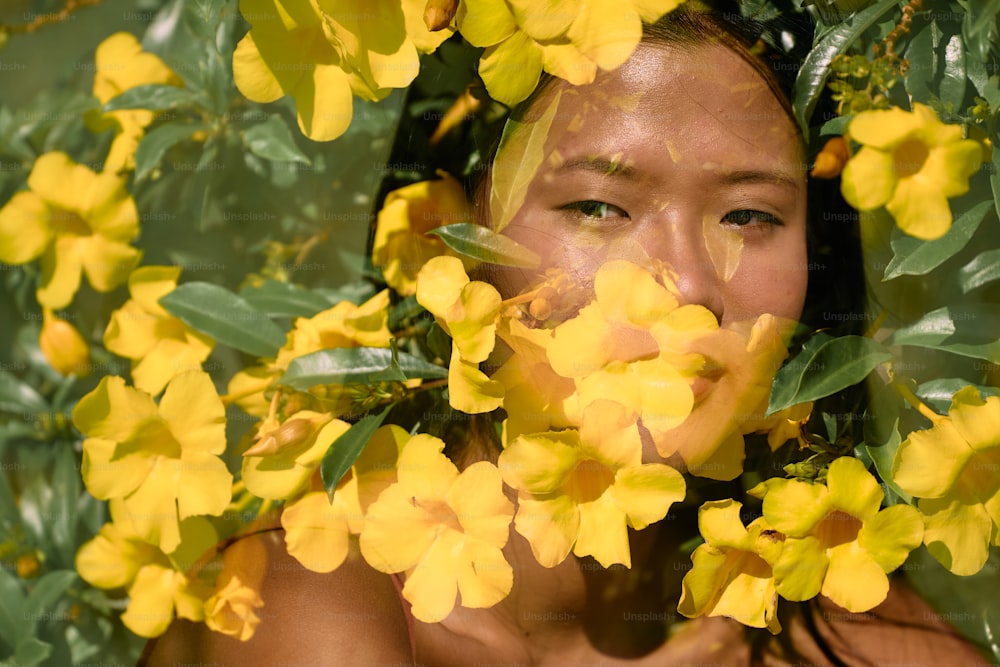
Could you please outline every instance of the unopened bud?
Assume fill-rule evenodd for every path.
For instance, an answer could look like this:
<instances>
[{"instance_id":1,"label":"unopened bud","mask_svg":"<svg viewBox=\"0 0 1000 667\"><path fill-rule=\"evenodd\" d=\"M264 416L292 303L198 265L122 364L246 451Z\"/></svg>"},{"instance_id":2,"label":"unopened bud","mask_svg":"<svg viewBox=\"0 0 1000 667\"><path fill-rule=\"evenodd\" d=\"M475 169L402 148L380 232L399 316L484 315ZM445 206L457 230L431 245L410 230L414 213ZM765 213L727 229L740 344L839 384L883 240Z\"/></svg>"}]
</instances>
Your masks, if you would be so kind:
<instances>
[{"instance_id":1,"label":"unopened bud","mask_svg":"<svg viewBox=\"0 0 1000 667\"><path fill-rule=\"evenodd\" d=\"M243 456L265 456L275 454L281 451L305 442L313 433L313 425L311 421L306 419L292 419L282 424L278 429L257 441L253 446L243 452Z\"/></svg>"},{"instance_id":2,"label":"unopened bud","mask_svg":"<svg viewBox=\"0 0 1000 667\"><path fill-rule=\"evenodd\" d=\"M543 298L536 298L530 303L529 310L532 317L539 321L544 321L550 317L553 309L550 301Z\"/></svg>"},{"instance_id":3,"label":"unopened bud","mask_svg":"<svg viewBox=\"0 0 1000 667\"><path fill-rule=\"evenodd\" d=\"M814 166L809 175L815 178L830 179L838 177L841 173L849 157L846 143L843 137L837 136L828 140L821 151L817 156Z\"/></svg>"},{"instance_id":4,"label":"unopened bud","mask_svg":"<svg viewBox=\"0 0 1000 667\"><path fill-rule=\"evenodd\" d=\"M39 347L50 366L62 375L67 376L73 374L81 377L89 373L90 351L89 346L82 336L71 323L55 315L50 309L44 309L43 314L43 323L39 338Z\"/></svg>"},{"instance_id":5,"label":"unopened bud","mask_svg":"<svg viewBox=\"0 0 1000 667\"><path fill-rule=\"evenodd\" d=\"M458 0L428 0L425 9L423 18L426 26L429 31L434 32L442 30L449 27L458 9Z\"/></svg>"}]
</instances>

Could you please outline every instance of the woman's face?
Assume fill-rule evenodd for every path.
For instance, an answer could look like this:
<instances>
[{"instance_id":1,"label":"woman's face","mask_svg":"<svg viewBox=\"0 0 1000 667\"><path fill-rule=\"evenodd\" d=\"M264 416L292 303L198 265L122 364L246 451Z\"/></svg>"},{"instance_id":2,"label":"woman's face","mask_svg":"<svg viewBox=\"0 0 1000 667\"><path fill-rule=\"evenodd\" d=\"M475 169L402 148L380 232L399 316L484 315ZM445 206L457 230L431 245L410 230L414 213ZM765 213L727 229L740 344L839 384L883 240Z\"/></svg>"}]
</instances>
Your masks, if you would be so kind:
<instances>
[{"instance_id":1,"label":"woman's face","mask_svg":"<svg viewBox=\"0 0 1000 667\"><path fill-rule=\"evenodd\" d=\"M806 182L804 158L795 126L760 75L734 52L722 46L676 47L642 43L628 62L613 72L599 74L594 84L578 87L554 84L532 107L532 119L551 114L551 124L536 143L535 158L502 150L494 165L493 186L519 192L499 192L500 199L524 204L510 205L503 232L542 255L542 269L560 267L585 284L608 259L628 259L638 263L667 262L678 275L677 285L685 301L710 308L723 326L769 313L794 320L801 314L807 284L806 229ZM500 279L505 291L516 291L530 281L529 275L514 272ZM533 175L523 171L538 165Z\"/></svg>"}]
</instances>

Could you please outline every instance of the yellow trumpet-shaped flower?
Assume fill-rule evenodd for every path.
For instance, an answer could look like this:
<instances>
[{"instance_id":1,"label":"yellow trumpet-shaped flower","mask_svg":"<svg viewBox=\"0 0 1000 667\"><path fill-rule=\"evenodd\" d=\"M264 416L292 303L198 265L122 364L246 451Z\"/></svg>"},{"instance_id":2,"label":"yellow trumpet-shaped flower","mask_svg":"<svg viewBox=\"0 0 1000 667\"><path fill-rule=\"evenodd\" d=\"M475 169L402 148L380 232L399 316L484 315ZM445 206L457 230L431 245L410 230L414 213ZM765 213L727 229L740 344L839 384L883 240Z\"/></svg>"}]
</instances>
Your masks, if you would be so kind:
<instances>
[{"instance_id":1,"label":"yellow trumpet-shaped flower","mask_svg":"<svg viewBox=\"0 0 1000 667\"><path fill-rule=\"evenodd\" d=\"M898 108L862 112L853 119L849 127L849 136L863 147L845 164L842 175L842 191L846 200L857 209L867 211L885 206L901 230L910 235L925 240L935 239L946 234L953 220L947 199L966 193L969 188L969 177L978 170L982 157L982 149L978 142L962 138L962 127L942 123L932 109L915 102L911 113Z\"/></svg>"},{"instance_id":2,"label":"yellow trumpet-shaped flower","mask_svg":"<svg viewBox=\"0 0 1000 667\"><path fill-rule=\"evenodd\" d=\"M369 506L360 540L361 553L373 568L386 573L407 572L402 594L412 605L413 616L425 622L437 622L449 616L459 593L462 606L474 608L490 607L508 595L513 582L513 572L502 551L508 537L514 506L503 494L500 473L494 465L485 461L474 463L462 472L443 454L444 442L427 434L418 434L403 446L397 469L398 481L384 490L375 502Z\"/></svg>"},{"instance_id":3,"label":"yellow trumpet-shaped flower","mask_svg":"<svg viewBox=\"0 0 1000 667\"><path fill-rule=\"evenodd\" d=\"M893 480L907 493L920 498L918 507L925 521L924 542L932 555L955 574L970 575L979 571L987 561L989 544L1000 546L1000 398L991 396L984 399L975 387L969 385L954 394L948 416L940 419L931 429L912 432L898 449L893 464Z\"/></svg>"},{"instance_id":4,"label":"yellow trumpet-shaped flower","mask_svg":"<svg viewBox=\"0 0 1000 667\"><path fill-rule=\"evenodd\" d=\"M41 256L42 280L36 296L42 305L55 310L69 305L78 289L82 272L97 291L107 292L124 282L139 260L141 252L129 245L139 233L137 210L123 180L109 173L98 174L83 165L76 164L63 152L48 152L37 159L28 178L29 190L16 193L0 211L0 260L12 264L23 264Z\"/></svg>"},{"instance_id":5,"label":"yellow trumpet-shaped flower","mask_svg":"<svg viewBox=\"0 0 1000 667\"><path fill-rule=\"evenodd\" d=\"M104 525L96 536L81 547L76 556L76 568L82 579L95 586L104 589L124 588L128 590L129 602L121 618L126 627L142 637L155 637L164 633L175 615L194 621L202 621L204 617L204 600L212 593L197 581L185 575L178 561L188 553L199 554L213 545L218 538L210 523L202 517L193 517L181 522L182 547L170 555L144 540L131 529L129 522L117 520ZM118 515L120 506L112 502L112 516Z\"/></svg>"},{"instance_id":6,"label":"yellow trumpet-shaped flower","mask_svg":"<svg viewBox=\"0 0 1000 667\"><path fill-rule=\"evenodd\" d=\"M884 601L889 591L888 573L902 565L909 553L922 542L923 528L918 511L908 505L898 505L879 510L884 494L876 479L866 470L862 462L852 457L841 457L830 463L825 485L790 479L773 479L762 483L749 492L763 499L763 515L770 525L787 536L784 547L774 569L778 593L784 598L797 601L809 599L820 593L851 612L867 611Z\"/></svg>"},{"instance_id":7,"label":"yellow trumpet-shaped flower","mask_svg":"<svg viewBox=\"0 0 1000 667\"><path fill-rule=\"evenodd\" d=\"M98 499L122 499L123 512L122 521L129 520L138 535L167 552L174 551L180 539L179 522L194 515L220 515L229 503L232 476L219 456L225 449L225 411L208 375L202 372L190 371L177 376L168 384L158 406L147 393L126 386L121 377L105 377L93 391L81 398L73 412L73 423L87 437L83 444L82 476L89 491Z\"/></svg>"},{"instance_id":8,"label":"yellow trumpet-shaped flower","mask_svg":"<svg viewBox=\"0 0 1000 667\"><path fill-rule=\"evenodd\" d=\"M699 531L706 541L692 553L693 567L682 580L682 596L678 606L679 613L691 618L704 615L731 617L748 626L767 629L776 634L781 628L776 615L777 596L773 569L782 550L784 536L770 526L765 518L757 518L745 527L740 517L741 503L730 499L704 503L699 510Z\"/></svg>"},{"instance_id":9,"label":"yellow trumpet-shaped flower","mask_svg":"<svg viewBox=\"0 0 1000 667\"><path fill-rule=\"evenodd\" d=\"M452 338L453 348L449 370L449 398L451 406L466 413L488 412L500 406L503 399L503 386L480 371L477 364L485 361L494 348L497 323L502 299L498 291L488 283L470 280L461 261L457 257L441 256L431 259L417 274L416 298L419 303L434 315L437 321Z\"/></svg>"},{"instance_id":10,"label":"yellow trumpet-shaped flower","mask_svg":"<svg viewBox=\"0 0 1000 667\"><path fill-rule=\"evenodd\" d=\"M508 105L513 105L527 97L535 87L543 69L576 85L593 82L598 68L608 70L616 68L626 61L641 39L642 22L651 23L678 6L683 0L597 0L588 2L581 0L465 0L459 9L458 24L460 32L474 46L487 47L480 63L479 71L492 97Z\"/></svg>"},{"instance_id":11,"label":"yellow trumpet-shaped flower","mask_svg":"<svg viewBox=\"0 0 1000 667\"><path fill-rule=\"evenodd\" d=\"M295 99L298 124L303 133L317 141L331 140L341 135L349 126L353 113L352 95L371 101L382 99L394 88L407 87L419 70L418 51L431 52L450 35L450 31L429 32L422 20L424 3L414 0L370 3L360 0L241 0L240 9L253 28L238 44L233 57L234 80L241 92L253 101L270 102L289 94Z\"/></svg>"},{"instance_id":12,"label":"yellow trumpet-shaped flower","mask_svg":"<svg viewBox=\"0 0 1000 667\"><path fill-rule=\"evenodd\" d=\"M793 323L766 314L751 322L738 322L724 329L718 329L691 342L689 349L702 355L704 362L695 381L696 401L689 417L679 426L667 432L652 434L658 451L664 457L679 455L683 460L687 471L698 476L722 480L735 479L741 472L745 455L744 434L780 426L780 422L764 417L774 375L787 355L785 340Z\"/></svg>"},{"instance_id":13,"label":"yellow trumpet-shaped flower","mask_svg":"<svg viewBox=\"0 0 1000 667\"><path fill-rule=\"evenodd\" d=\"M459 182L445 172L439 172L442 179L418 182L390 192L378 214L372 256L375 266L381 267L386 283L404 297L415 293L417 271L434 256L453 253L439 238L427 235L428 231L444 225L471 221L472 215L464 190ZM475 262L467 261L465 267L470 270Z\"/></svg>"},{"instance_id":14,"label":"yellow trumpet-shaped flower","mask_svg":"<svg viewBox=\"0 0 1000 667\"><path fill-rule=\"evenodd\" d=\"M104 334L104 343L108 350L132 360L131 371L135 387L152 395L158 395L171 379L182 372L201 369L201 364L209 355L214 345L213 339L192 329L161 307L157 301L175 289L182 268L174 266L145 266L134 270L127 280L131 297L121 308L113 312Z\"/></svg>"},{"instance_id":15,"label":"yellow trumpet-shaped flower","mask_svg":"<svg viewBox=\"0 0 1000 667\"><path fill-rule=\"evenodd\" d=\"M154 84L181 85L181 80L158 56L143 50L135 36L126 32L118 32L105 39L96 49L93 93L102 105L124 92L141 85ZM104 165L104 171L112 172L134 168L134 154L147 126L155 120L155 112L145 109L126 109L104 113L100 119L115 126L116 134Z\"/></svg>"},{"instance_id":16,"label":"yellow trumpet-shaped flower","mask_svg":"<svg viewBox=\"0 0 1000 667\"><path fill-rule=\"evenodd\" d=\"M255 613L255 609L262 607L264 603L257 590L241 581L237 574L228 578L224 586L218 589L204 604L206 625L213 630L244 641L250 640L261 620Z\"/></svg>"},{"instance_id":17,"label":"yellow trumpet-shaped flower","mask_svg":"<svg viewBox=\"0 0 1000 667\"><path fill-rule=\"evenodd\" d=\"M63 375L74 374L81 377L87 375L90 370L90 351L89 346L78 330L69 322L57 316L49 308L43 308L43 322L39 337L39 348L48 363L58 372Z\"/></svg>"},{"instance_id":18,"label":"yellow trumpet-shaped flower","mask_svg":"<svg viewBox=\"0 0 1000 667\"><path fill-rule=\"evenodd\" d=\"M359 347L389 347L391 335L387 327L389 299L389 290L382 290L360 305L345 300L309 318L297 318L293 330L288 333L285 345L279 350L275 360L265 365L254 366L235 374L231 380L228 388L231 395L238 397L235 402L248 413L263 417L268 413L268 402L264 394L295 358L324 349Z\"/></svg>"},{"instance_id":19,"label":"yellow trumpet-shaped flower","mask_svg":"<svg viewBox=\"0 0 1000 667\"><path fill-rule=\"evenodd\" d=\"M553 567L563 561L571 550L578 556L592 556L606 568L617 562L632 566L626 527L641 529L665 516L671 504L683 499L685 492L684 478L675 469L660 463L642 464L642 445L638 431L634 427L635 417L618 403L599 399L585 412L581 429L517 436L501 453L498 464L505 483L518 490L518 510L515 522L515 529L527 539L538 562L546 567Z\"/></svg>"}]
</instances>

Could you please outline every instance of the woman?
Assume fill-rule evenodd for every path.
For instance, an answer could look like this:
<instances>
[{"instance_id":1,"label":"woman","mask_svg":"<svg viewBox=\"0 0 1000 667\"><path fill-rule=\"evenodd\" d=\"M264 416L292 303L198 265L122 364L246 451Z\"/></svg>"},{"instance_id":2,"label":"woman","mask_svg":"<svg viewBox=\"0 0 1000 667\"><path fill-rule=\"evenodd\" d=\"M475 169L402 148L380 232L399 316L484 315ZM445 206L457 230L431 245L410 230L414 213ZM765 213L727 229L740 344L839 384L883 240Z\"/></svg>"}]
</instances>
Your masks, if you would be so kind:
<instances>
[{"instance_id":1,"label":"woman","mask_svg":"<svg viewBox=\"0 0 1000 667\"><path fill-rule=\"evenodd\" d=\"M552 79L530 99L520 115L548 123L540 155L525 187L513 186L503 170L525 170L525 160L501 149L491 175L489 216L492 226L541 254L543 269L555 267L587 286L601 264L621 258L643 265L665 262L676 270L678 291L685 302L703 306L727 329L767 313L790 320L801 319L808 287L806 154L787 101L770 70L739 41L718 17L679 11L652 28L626 64L577 89ZM632 568L603 568L592 559L571 556L553 569L539 566L526 540L513 530L504 552L514 571L514 588L505 600L487 609L457 608L440 624L415 621L400 593L403 576L386 576L368 566L354 545L346 563L328 576L308 572L287 554L277 531L245 539L238 547L251 559L268 563L262 585L262 624L245 644L179 621L154 647L148 665L200 662L230 665L508 664L543 665L622 664L972 664L982 659L901 583L896 581L885 604L866 614L850 614L827 602L784 608L785 633L774 639L722 617L681 618L675 613L689 559L681 545L696 534L694 506L684 506L641 533L629 532ZM727 395L725 372L696 380L694 425L706 426L718 417L716 398ZM498 455L489 438L481 437L457 454L464 464ZM493 276L502 293L514 294L534 277L520 271L506 270ZM662 460L648 438L644 443L644 461Z\"/></svg>"}]
</instances>

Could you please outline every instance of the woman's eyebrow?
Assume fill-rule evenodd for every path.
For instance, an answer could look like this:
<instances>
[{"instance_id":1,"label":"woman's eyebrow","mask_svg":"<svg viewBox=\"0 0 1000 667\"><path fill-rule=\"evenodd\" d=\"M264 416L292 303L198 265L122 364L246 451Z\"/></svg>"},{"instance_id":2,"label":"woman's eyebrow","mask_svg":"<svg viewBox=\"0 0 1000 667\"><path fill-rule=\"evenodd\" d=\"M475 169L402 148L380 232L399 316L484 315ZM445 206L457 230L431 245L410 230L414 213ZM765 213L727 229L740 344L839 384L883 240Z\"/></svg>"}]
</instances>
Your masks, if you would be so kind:
<instances>
[{"instance_id":1,"label":"woman's eyebrow","mask_svg":"<svg viewBox=\"0 0 1000 667\"><path fill-rule=\"evenodd\" d=\"M803 180L795 178L783 171L771 170L738 170L720 174L719 181L725 185L753 184L758 183L777 185L787 190L799 191L803 185Z\"/></svg>"},{"instance_id":2,"label":"woman's eyebrow","mask_svg":"<svg viewBox=\"0 0 1000 667\"><path fill-rule=\"evenodd\" d=\"M571 158L560 165L554 170L559 174L571 171L585 171L607 176L612 176L635 181L640 180L640 173L634 168L624 164L619 160L612 158L593 156L595 157L585 157Z\"/></svg>"}]
</instances>

